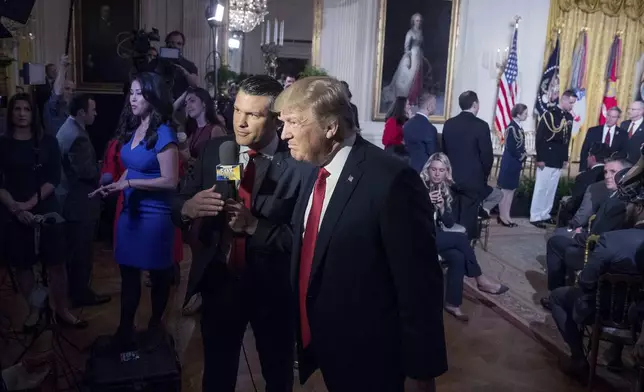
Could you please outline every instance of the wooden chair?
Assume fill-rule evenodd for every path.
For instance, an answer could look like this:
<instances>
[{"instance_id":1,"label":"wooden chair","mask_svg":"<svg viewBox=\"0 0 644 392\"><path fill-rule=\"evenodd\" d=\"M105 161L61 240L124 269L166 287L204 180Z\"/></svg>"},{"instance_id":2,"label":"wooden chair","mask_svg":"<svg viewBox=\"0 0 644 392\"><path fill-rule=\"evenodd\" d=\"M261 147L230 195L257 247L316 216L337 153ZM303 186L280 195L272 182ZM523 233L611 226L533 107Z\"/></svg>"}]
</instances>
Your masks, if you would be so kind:
<instances>
[{"instance_id":1,"label":"wooden chair","mask_svg":"<svg viewBox=\"0 0 644 392\"><path fill-rule=\"evenodd\" d=\"M490 228L490 219L486 218L478 217L477 225L478 232L478 236L471 241L471 246L474 248L478 242L480 242L482 249L487 252L488 250L488 246L490 231L489 226Z\"/></svg>"},{"instance_id":2,"label":"wooden chair","mask_svg":"<svg viewBox=\"0 0 644 392\"><path fill-rule=\"evenodd\" d=\"M602 340L624 345L634 345L637 340L635 327L628 316L628 311L631 305L637 302L642 285L642 275L637 275L607 273L600 276L596 296L595 318L590 337L590 349L589 358L590 370L588 384L588 391L592 391L596 370L600 340Z\"/></svg>"}]
</instances>

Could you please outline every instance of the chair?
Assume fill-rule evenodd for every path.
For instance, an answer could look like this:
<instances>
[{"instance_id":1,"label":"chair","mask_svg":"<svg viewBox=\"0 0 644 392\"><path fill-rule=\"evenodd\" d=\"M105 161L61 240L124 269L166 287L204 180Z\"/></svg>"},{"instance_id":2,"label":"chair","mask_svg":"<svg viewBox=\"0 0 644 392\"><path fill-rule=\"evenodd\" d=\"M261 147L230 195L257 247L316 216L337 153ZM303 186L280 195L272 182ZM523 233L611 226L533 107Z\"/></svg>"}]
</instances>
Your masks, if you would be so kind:
<instances>
[{"instance_id":1,"label":"chair","mask_svg":"<svg viewBox=\"0 0 644 392\"><path fill-rule=\"evenodd\" d=\"M602 340L624 345L634 345L637 339L635 326L628 316L630 306L636 303L639 297L643 280L641 275L636 275L605 273L599 278L596 296L595 318L590 337L590 349L589 358L590 370L588 384L588 391L592 391L596 370L600 340Z\"/></svg>"},{"instance_id":2,"label":"chair","mask_svg":"<svg viewBox=\"0 0 644 392\"><path fill-rule=\"evenodd\" d=\"M477 225L478 235L477 237L471 240L471 246L474 248L479 241L480 241L482 249L487 252L488 250L488 244L490 231L489 230L490 222L489 218L478 217Z\"/></svg>"}]
</instances>

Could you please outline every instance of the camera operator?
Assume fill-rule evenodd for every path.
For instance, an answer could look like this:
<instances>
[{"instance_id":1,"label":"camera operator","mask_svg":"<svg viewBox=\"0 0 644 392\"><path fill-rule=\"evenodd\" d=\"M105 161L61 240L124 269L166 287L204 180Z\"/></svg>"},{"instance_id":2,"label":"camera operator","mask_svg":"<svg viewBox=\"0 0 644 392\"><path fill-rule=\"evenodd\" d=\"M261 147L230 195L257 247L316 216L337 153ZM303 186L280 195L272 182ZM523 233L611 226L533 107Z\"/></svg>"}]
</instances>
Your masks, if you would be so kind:
<instances>
[{"instance_id":1,"label":"camera operator","mask_svg":"<svg viewBox=\"0 0 644 392\"><path fill-rule=\"evenodd\" d=\"M0 186L0 201L12 214L10 221L6 223L6 249L8 258L16 269L20 290L30 304L30 313L24 325L27 330L33 328L38 321L39 307L43 304L38 302L37 288L32 267L39 261L48 267L49 285L53 311L59 324L85 329L87 322L78 319L70 313L67 295L67 280L65 267L64 228L59 224L42 226L39 244L39 255L36 254L35 223L35 215L60 212L60 206L53 192L60 180L61 171L60 154L57 141L54 137L43 133L38 120L34 103L28 94L21 93L13 96L8 103L7 113L7 132L0 140Z\"/></svg>"},{"instance_id":2,"label":"camera operator","mask_svg":"<svg viewBox=\"0 0 644 392\"><path fill-rule=\"evenodd\" d=\"M166 47L171 48L178 49L180 53L178 62L174 64L176 68L173 78L174 82L172 90L173 98L175 100L181 96L189 87L199 87L198 69L196 65L190 61L184 58L182 54L185 43L185 37L183 33L179 31L171 31L165 38Z\"/></svg>"}]
</instances>

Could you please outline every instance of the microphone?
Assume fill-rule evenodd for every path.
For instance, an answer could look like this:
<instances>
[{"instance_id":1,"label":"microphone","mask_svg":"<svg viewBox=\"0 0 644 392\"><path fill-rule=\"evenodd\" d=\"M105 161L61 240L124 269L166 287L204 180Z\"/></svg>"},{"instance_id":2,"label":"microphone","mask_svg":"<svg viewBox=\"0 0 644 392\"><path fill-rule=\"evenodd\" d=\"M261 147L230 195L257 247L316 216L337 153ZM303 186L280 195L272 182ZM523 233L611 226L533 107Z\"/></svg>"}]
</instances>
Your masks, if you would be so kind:
<instances>
[{"instance_id":1,"label":"microphone","mask_svg":"<svg viewBox=\"0 0 644 392\"><path fill-rule=\"evenodd\" d=\"M238 163L238 155L236 143L229 140L222 143L219 148L219 154L220 164L216 166L217 181L227 181L230 187L232 198L238 200L237 193L236 181L241 181L242 165Z\"/></svg>"},{"instance_id":2,"label":"microphone","mask_svg":"<svg viewBox=\"0 0 644 392\"><path fill-rule=\"evenodd\" d=\"M113 177L112 173L104 173L101 177L100 181L100 185L102 186L110 184L113 182Z\"/></svg>"}]
</instances>

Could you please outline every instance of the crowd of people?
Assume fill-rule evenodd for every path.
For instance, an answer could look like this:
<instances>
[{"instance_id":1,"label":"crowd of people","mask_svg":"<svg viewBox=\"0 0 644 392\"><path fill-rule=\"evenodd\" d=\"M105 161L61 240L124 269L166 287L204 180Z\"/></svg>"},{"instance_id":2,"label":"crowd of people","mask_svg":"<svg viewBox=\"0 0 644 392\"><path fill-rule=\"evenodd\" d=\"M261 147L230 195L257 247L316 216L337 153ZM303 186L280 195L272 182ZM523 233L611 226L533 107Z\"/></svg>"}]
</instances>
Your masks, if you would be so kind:
<instances>
[{"instance_id":1,"label":"crowd of people","mask_svg":"<svg viewBox=\"0 0 644 392\"><path fill-rule=\"evenodd\" d=\"M248 323L252 326L267 391L292 391L295 354L302 383L319 367L329 391L402 391L406 378L416 379L422 391L435 391L434 379L447 370L443 310L464 323L470 319L462 310L464 277L473 278L479 290L495 296L508 292L508 287L483 275L471 242L479 237L482 221L498 206L498 224L511 228L518 226L509 212L528 155L522 123L529 117L526 104L513 107L496 188L489 185L494 158L489 125L477 117L480 102L476 93L468 90L459 96L460 113L446 122L440 135L429 120L436 108L436 96L420 91L413 114L407 98L397 98L388 116L383 135L384 151L361 138L358 113L347 84L330 77L286 78L283 83L265 75L251 76L228 90L229 102L219 106L208 91L198 86L198 69L185 58L179 62L172 87L158 73L138 72L132 76L116 131L100 164L88 131L100 111L91 95L75 93L67 74L69 59L63 55L57 67L48 67L48 84L32 96L21 92L9 100L6 132L0 139L0 201L3 206L3 252L16 272L18 285L31 310L24 328L32 330L38 321L34 264L47 266L52 307L59 324L80 329L89 326L69 309L104 304L112 299L91 289L92 247L104 200L114 199L114 257L121 275L120 322L107 351L114 354L139 349L152 350L168 335L162 323L172 285L178 283L185 242L191 247L192 260L184 305L186 315L200 311L204 356L204 391L234 391L241 345ZM609 109L606 125L589 129L582 150L583 163L571 195L560 205L559 226L547 243L548 294L540 303L551 312L572 354L568 371L582 379L588 371L579 328L592 314L599 275L606 269L640 273L635 254L644 242L640 226L644 219L644 164L636 165L644 136L644 103L636 101L629 108L629 120L618 127L620 108ZM536 135L536 177L529 222L541 229L549 223L561 171L567 164L575 93L566 90L555 107L540 119ZM151 288L151 316L142 339L137 337L134 321L142 292L141 277L146 270ZM244 175L239 182L221 181L218 167L240 163ZM165 45L181 49L186 41L182 33L171 32ZM40 216L60 214L64 224L43 224ZM600 236L587 261L584 254L590 236ZM610 363L620 365L621 349L617 347ZM37 251L33 231L42 232ZM570 285L571 274L579 285Z\"/></svg>"}]
</instances>

